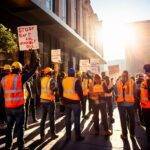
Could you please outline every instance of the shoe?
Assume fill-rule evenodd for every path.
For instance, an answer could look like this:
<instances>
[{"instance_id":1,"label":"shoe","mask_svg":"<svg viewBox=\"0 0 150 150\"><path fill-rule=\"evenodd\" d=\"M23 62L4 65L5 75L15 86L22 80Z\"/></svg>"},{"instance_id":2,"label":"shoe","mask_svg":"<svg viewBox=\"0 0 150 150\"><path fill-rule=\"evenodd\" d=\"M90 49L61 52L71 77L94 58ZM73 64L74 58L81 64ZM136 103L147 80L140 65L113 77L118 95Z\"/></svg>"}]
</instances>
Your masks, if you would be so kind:
<instances>
[{"instance_id":1,"label":"shoe","mask_svg":"<svg viewBox=\"0 0 150 150\"><path fill-rule=\"evenodd\" d=\"M88 119L88 116L87 115L83 115L82 118L84 119Z\"/></svg>"},{"instance_id":2,"label":"shoe","mask_svg":"<svg viewBox=\"0 0 150 150\"><path fill-rule=\"evenodd\" d=\"M116 122L115 121L114 117L113 119L112 117L110 121L112 122L110 123L112 123Z\"/></svg>"},{"instance_id":3,"label":"shoe","mask_svg":"<svg viewBox=\"0 0 150 150\"><path fill-rule=\"evenodd\" d=\"M42 138L40 138L41 142L43 142L45 138L45 135L43 134L39 136Z\"/></svg>"},{"instance_id":4,"label":"shoe","mask_svg":"<svg viewBox=\"0 0 150 150\"><path fill-rule=\"evenodd\" d=\"M57 136L54 132L51 136L51 139L55 139L58 138L58 134Z\"/></svg>"},{"instance_id":5,"label":"shoe","mask_svg":"<svg viewBox=\"0 0 150 150\"><path fill-rule=\"evenodd\" d=\"M82 141L85 139L83 136L78 136L80 137L76 137L76 141L79 141L77 142Z\"/></svg>"},{"instance_id":6,"label":"shoe","mask_svg":"<svg viewBox=\"0 0 150 150\"><path fill-rule=\"evenodd\" d=\"M125 135L121 134L120 138L121 136L121 139L126 140L127 140L127 135Z\"/></svg>"}]
</instances>

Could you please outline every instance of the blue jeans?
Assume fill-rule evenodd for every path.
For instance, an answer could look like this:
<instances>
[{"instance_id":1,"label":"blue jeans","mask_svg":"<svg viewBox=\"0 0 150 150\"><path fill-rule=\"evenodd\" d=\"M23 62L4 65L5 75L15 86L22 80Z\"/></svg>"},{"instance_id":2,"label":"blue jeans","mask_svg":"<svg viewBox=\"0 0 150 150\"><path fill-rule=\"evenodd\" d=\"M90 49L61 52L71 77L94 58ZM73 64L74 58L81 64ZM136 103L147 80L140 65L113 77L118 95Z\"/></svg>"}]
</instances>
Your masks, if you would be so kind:
<instances>
[{"instance_id":1,"label":"blue jeans","mask_svg":"<svg viewBox=\"0 0 150 150\"><path fill-rule=\"evenodd\" d=\"M69 103L67 104L65 104L65 112L66 118L65 116L66 131L66 136L67 138L71 138L71 114L73 111L74 116L75 132L76 139L77 138L81 136L80 125L80 121L81 107L80 103L75 104Z\"/></svg>"},{"instance_id":2,"label":"blue jeans","mask_svg":"<svg viewBox=\"0 0 150 150\"><path fill-rule=\"evenodd\" d=\"M13 109L6 109L7 121L7 125L6 140L6 149L7 149L11 148L13 136L12 132L13 134L14 125L15 125L17 133L17 139L18 149L23 149L24 147L24 142L23 138L24 134L24 125L25 113L24 106L21 106L21 107Z\"/></svg>"},{"instance_id":3,"label":"blue jeans","mask_svg":"<svg viewBox=\"0 0 150 150\"><path fill-rule=\"evenodd\" d=\"M102 122L101 122L103 126L104 130L104 131L108 131L108 125L107 116L106 103L104 102L99 104L95 104L93 101L93 114L94 128L96 132L99 132L99 110L101 113L101 118Z\"/></svg>"},{"instance_id":4,"label":"blue jeans","mask_svg":"<svg viewBox=\"0 0 150 150\"><path fill-rule=\"evenodd\" d=\"M126 107L128 106L122 106L118 105L118 108L120 117L122 132L123 135L127 136L127 127L129 127L130 135L133 136L135 135L135 117L134 110L134 106Z\"/></svg>"},{"instance_id":5,"label":"blue jeans","mask_svg":"<svg viewBox=\"0 0 150 150\"><path fill-rule=\"evenodd\" d=\"M51 134L54 134L55 132L54 117L55 107L55 103L53 102L43 102L42 105L42 117L40 125L40 131L41 137L45 135L44 131L45 127L46 117L47 119L47 113L49 115L50 127Z\"/></svg>"}]
</instances>

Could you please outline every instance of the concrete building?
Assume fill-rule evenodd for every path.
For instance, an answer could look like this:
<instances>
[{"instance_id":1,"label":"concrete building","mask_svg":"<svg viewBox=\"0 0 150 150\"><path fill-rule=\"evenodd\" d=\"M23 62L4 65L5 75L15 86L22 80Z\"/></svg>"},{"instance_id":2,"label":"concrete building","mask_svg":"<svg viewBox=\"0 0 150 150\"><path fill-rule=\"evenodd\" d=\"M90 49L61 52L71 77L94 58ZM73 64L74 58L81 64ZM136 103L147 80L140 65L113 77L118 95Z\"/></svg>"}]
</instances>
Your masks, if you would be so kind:
<instances>
[{"instance_id":1,"label":"concrete building","mask_svg":"<svg viewBox=\"0 0 150 150\"><path fill-rule=\"evenodd\" d=\"M10 28L16 33L18 32L16 30L18 26L29 25L38 25L38 34L39 39L40 47L39 51L42 65L43 66L51 65L51 49L62 49L62 61L61 67L64 71L69 67L73 67L77 69L79 68L79 59L98 58L101 60L101 63L105 63L103 57L102 42L96 36L96 32L98 28L101 28L102 22L98 20L98 18L91 7L90 0L19 0L21 1L13 0L7 0L1 2L0 9L0 23L1 23ZM29 54L20 52L19 55L22 59L22 57L28 58Z\"/></svg>"},{"instance_id":2,"label":"concrete building","mask_svg":"<svg viewBox=\"0 0 150 150\"><path fill-rule=\"evenodd\" d=\"M138 72L143 72L143 65L149 63L150 63L150 20L146 21L135 22L131 24L130 25L130 26L134 33L133 34L132 40L129 36L129 40L126 45L126 67L129 72L133 74L140 73Z\"/></svg>"}]
</instances>

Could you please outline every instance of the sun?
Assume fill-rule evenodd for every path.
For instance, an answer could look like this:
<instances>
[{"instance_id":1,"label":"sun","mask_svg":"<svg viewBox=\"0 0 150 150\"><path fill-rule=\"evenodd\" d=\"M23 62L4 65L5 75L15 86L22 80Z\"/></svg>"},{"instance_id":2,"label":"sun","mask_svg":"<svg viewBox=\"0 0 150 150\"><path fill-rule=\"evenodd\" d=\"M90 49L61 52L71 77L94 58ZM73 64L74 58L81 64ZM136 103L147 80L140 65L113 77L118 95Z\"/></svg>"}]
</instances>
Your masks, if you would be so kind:
<instances>
[{"instance_id":1,"label":"sun","mask_svg":"<svg viewBox=\"0 0 150 150\"><path fill-rule=\"evenodd\" d=\"M125 58L125 48L127 43L132 41L132 44L134 44L135 38L134 31L126 22L126 24L121 22L113 21L113 22L108 21L104 21L103 24L102 30L100 34L103 42L103 46L104 56L106 60L123 59ZM100 39L100 35L98 35L99 37Z\"/></svg>"}]
</instances>

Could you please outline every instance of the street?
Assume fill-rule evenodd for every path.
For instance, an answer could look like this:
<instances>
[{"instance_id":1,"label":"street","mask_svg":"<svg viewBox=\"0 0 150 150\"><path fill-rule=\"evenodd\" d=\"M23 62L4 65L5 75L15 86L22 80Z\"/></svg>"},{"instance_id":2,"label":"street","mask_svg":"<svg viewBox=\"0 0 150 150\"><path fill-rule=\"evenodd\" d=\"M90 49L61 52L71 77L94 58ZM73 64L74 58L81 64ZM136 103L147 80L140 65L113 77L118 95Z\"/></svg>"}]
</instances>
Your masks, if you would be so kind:
<instances>
[{"instance_id":1,"label":"street","mask_svg":"<svg viewBox=\"0 0 150 150\"><path fill-rule=\"evenodd\" d=\"M120 139L121 131L119 116L117 107L114 110L114 114L115 122L113 125L113 135L108 139L101 135L97 136L94 135L93 128L92 116L91 114L87 120L85 120L81 118L81 126L82 132L86 139L82 142L75 142L73 134L74 132L72 132L72 141L65 143L65 131L64 116L60 116L60 113L57 107L56 114L56 122L55 120L56 126L56 133L60 136L56 139L52 141L50 136L49 129L49 123L47 120L46 125L46 130L45 128L46 137L43 143L40 142L39 128L40 122L40 110L38 110L37 117L39 121L39 123L32 124L31 118L29 116L29 124L28 128L25 132L25 147L29 147L31 149L42 150L40 149L46 150L51 149L55 150L59 149L70 150L84 150L82 149L91 150L100 150L98 149L105 150L128 150L133 149L137 150L138 149L142 149L142 150L146 149L146 144L145 129L139 125L138 124L136 120L136 139L135 141L131 141L129 136L128 139L130 141L123 142L121 138ZM4 131L1 131L0 140L0 149L4 149L4 145L5 139ZM16 137L14 137L13 142L13 149L17 149L17 141ZM72 126L72 131L73 131L73 127Z\"/></svg>"}]
</instances>

